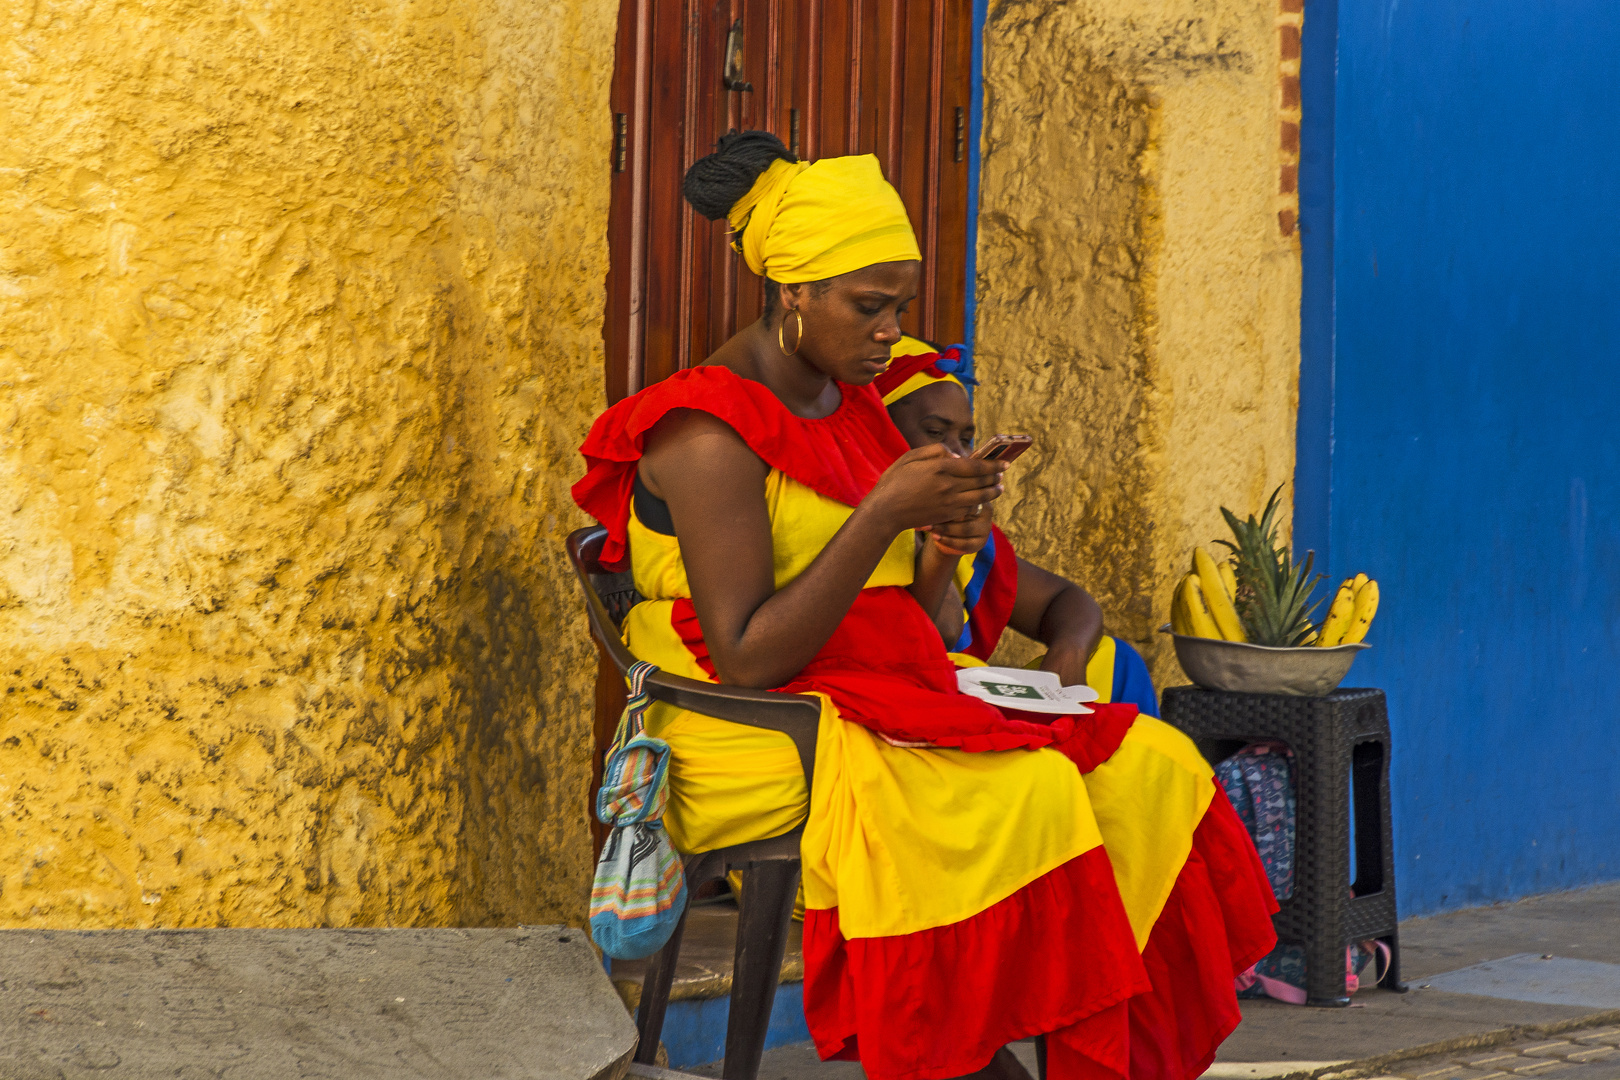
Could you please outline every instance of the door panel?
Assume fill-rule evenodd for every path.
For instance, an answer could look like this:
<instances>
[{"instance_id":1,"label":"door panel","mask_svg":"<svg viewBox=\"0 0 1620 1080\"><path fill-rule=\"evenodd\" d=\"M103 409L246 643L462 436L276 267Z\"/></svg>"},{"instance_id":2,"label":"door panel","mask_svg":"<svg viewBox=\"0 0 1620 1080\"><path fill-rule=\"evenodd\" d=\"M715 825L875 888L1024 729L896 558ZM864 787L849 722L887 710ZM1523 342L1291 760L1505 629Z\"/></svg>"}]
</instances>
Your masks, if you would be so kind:
<instances>
[{"instance_id":1,"label":"door panel","mask_svg":"<svg viewBox=\"0 0 1620 1080\"><path fill-rule=\"evenodd\" d=\"M707 223L679 195L683 172L726 131L760 127L773 132L804 158L874 152L906 202L924 254L923 291L906 320L907 330L935 341L960 338L965 271L967 155L957 150L965 142L970 90L971 12L968 0L625 0L621 8L612 96L615 135L606 323L608 396L614 401L703 358L760 313L761 285L728 247L724 223ZM728 36L739 26L741 50L728 79Z\"/></svg>"}]
</instances>

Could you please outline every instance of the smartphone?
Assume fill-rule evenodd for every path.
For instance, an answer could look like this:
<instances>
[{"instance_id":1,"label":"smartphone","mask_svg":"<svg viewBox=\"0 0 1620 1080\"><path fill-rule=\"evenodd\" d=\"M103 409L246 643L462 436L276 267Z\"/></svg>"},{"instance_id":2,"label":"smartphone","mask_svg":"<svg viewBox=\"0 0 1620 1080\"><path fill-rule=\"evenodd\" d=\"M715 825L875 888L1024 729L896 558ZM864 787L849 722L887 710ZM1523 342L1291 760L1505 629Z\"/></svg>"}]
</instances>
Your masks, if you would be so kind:
<instances>
[{"instance_id":1,"label":"smartphone","mask_svg":"<svg viewBox=\"0 0 1620 1080\"><path fill-rule=\"evenodd\" d=\"M986 440L973 452L972 457L985 460L1013 461L1033 444L1033 437L1026 434L998 434Z\"/></svg>"}]
</instances>

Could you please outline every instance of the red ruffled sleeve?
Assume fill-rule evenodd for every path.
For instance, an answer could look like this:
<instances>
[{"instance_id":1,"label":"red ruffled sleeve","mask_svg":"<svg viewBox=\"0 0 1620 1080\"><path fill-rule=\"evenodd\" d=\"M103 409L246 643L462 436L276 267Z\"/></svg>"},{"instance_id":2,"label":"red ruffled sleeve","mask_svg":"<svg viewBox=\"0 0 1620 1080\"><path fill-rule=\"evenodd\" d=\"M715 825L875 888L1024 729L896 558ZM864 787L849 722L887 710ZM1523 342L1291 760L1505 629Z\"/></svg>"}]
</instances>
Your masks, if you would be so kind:
<instances>
[{"instance_id":1,"label":"red ruffled sleeve","mask_svg":"<svg viewBox=\"0 0 1620 1080\"><path fill-rule=\"evenodd\" d=\"M869 386L838 385L844 397L837 411L824 418L806 419L793 415L767 387L716 364L681 371L612 406L598 417L580 450L587 462L586 475L571 488L575 504L609 530L601 558L604 565L622 569L627 554L626 539L634 479L648 431L673 409L695 409L708 413L734 429L746 444L768 465L826 497L853 507L869 492L888 465L910 448L888 417L877 393Z\"/></svg>"}]
</instances>

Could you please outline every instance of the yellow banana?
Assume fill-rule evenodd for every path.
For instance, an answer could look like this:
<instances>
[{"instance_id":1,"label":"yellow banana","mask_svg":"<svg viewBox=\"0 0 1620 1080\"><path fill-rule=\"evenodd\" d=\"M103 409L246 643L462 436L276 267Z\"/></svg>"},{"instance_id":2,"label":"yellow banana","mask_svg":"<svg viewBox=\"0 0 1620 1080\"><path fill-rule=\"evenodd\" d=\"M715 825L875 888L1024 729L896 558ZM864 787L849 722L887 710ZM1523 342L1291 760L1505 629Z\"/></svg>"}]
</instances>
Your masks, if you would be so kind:
<instances>
[{"instance_id":1,"label":"yellow banana","mask_svg":"<svg viewBox=\"0 0 1620 1080\"><path fill-rule=\"evenodd\" d=\"M1353 585L1354 579L1346 578L1339 588L1322 623L1316 644L1323 647L1329 647L1341 644L1352 619L1354 610L1355 598Z\"/></svg>"},{"instance_id":2,"label":"yellow banana","mask_svg":"<svg viewBox=\"0 0 1620 1080\"><path fill-rule=\"evenodd\" d=\"M1223 585L1228 596L1235 602L1238 591L1238 585L1235 574L1235 565L1230 559L1220 562L1217 568Z\"/></svg>"},{"instance_id":3,"label":"yellow banana","mask_svg":"<svg viewBox=\"0 0 1620 1080\"><path fill-rule=\"evenodd\" d=\"M1247 642L1247 637L1214 560L1201 546L1193 551L1193 561L1203 597L1218 629L1218 636L1230 641Z\"/></svg>"},{"instance_id":4,"label":"yellow banana","mask_svg":"<svg viewBox=\"0 0 1620 1080\"><path fill-rule=\"evenodd\" d=\"M1363 586L1367 584L1370 579L1365 573L1358 573L1352 580L1351 586L1353 593L1359 593Z\"/></svg>"},{"instance_id":5,"label":"yellow banana","mask_svg":"<svg viewBox=\"0 0 1620 1080\"><path fill-rule=\"evenodd\" d=\"M1218 627L1208 607L1197 574L1188 574L1180 588L1180 594L1187 613L1191 633L1195 636L1220 639L1221 635Z\"/></svg>"},{"instance_id":6,"label":"yellow banana","mask_svg":"<svg viewBox=\"0 0 1620 1080\"><path fill-rule=\"evenodd\" d=\"M1356 643L1364 640L1379 605L1379 589L1376 580L1369 580L1357 591L1352 621L1343 638L1343 643Z\"/></svg>"},{"instance_id":7,"label":"yellow banana","mask_svg":"<svg viewBox=\"0 0 1620 1080\"><path fill-rule=\"evenodd\" d=\"M1171 620L1173 633L1189 637L1192 633L1189 619L1179 586L1174 593L1171 611Z\"/></svg>"}]
</instances>

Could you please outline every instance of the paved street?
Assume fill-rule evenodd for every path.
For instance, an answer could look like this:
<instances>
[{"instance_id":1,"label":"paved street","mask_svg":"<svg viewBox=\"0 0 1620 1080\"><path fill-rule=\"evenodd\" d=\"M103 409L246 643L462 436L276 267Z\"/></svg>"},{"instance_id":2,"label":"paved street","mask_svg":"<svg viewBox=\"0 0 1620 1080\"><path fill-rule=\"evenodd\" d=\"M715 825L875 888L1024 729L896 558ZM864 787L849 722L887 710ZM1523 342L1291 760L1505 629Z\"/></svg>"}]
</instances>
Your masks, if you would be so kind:
<instances>
[{"instance_id":1,"label":"paved street","mask_svg":"<svg viewBox=\"0 0 1620 1080\"><path fill-rule=\"evenodd\" d=\"M1380 1075L1408 1080L1512 1080L1516 1077L1532 1077L1562 1080L1620 1080L1620 1026L1606 1026L1570 1031L1560 1038L1523 1040L1488 1050L1459 1051L1416 1058L1393 1065Z\"/></svg>"}]
</instances>

